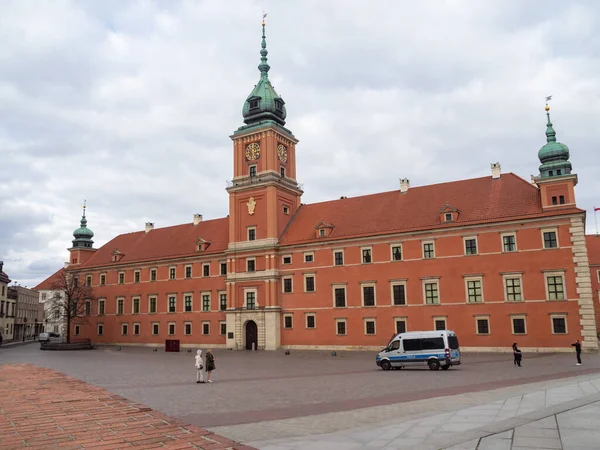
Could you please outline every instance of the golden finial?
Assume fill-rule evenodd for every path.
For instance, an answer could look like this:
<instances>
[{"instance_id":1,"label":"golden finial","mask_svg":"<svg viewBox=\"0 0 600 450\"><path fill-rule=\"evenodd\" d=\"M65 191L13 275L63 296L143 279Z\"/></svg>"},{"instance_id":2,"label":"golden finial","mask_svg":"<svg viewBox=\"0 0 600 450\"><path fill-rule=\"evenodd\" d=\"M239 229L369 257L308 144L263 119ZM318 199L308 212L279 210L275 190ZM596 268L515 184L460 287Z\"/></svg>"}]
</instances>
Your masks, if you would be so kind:
<instances>
[{"instance_id":1,"label":"golden finial","mask_svg":"<svg viewBox=\"0 0 600 450\"><path fill-rule=\"evenodd\" d=\"M549 102L552 98L552 95L546 97L546 102L545 109L547 112L551 109L550 108L548 104L548 100Z\"/></svg>"},{"instance_id":2,"label":"golden finial","mask_svg":"<svg viewBox=\"0 0 600 450\"><path fill-rule=\"evenodd\" d=\"M265 12L263 10L262 25L264 28L265 24L265 19L267 15L267 13L263 13Z\"/></svg>"},{"instance_id":3,"label":"golden finial","mask_svg":"<svg viewBox=\"0 0 600 450\"><path fill-rule=\"evenodd\" d=\"M547 103L545 106L545 110L548 111L550 110L550 107Z\"/></svg>"}]
</instances>

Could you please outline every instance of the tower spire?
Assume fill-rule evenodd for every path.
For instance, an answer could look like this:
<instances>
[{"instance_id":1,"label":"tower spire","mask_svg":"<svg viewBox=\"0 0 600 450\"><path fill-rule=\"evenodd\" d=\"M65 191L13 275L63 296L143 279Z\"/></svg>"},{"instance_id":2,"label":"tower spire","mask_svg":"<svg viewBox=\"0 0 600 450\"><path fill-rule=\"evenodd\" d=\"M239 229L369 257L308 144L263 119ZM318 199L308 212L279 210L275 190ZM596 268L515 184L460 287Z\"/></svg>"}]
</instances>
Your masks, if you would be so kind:
<instances>
[{"instance_id":1,"label":"tower spire","mask_svg":"<svg viewBox=\"0 0 600 450\"><path fill-rule=\"evenodd\" d=\"M544 178L567 175L571 174L572 166L569 160L569 149L566 144L561 143L556 140L556 134L550 118L550 109L548 102L552 96L546 98L546 102L545 109L547 117L546 132L547 143L539 150L538 157L541 163L539 167L540 173L540 177Z\"/></svg>"},{"instance_id":2,"label":"tower spire","mask_svg":"<svg viewBox=\"0 0 600 450\"><path fill-rule=\"evenodd\" d=\"M74 238L73 243L74 248L80 247L84 247L91 248L93 244L92 237L93 239L94 234L91 229L87 228L86 209L86 200L84 200L82 216L80 223L80 228L76 229L73 233Z\"/></svg>"},{"instance_id":3,"label":"tower spire","mask_svg":"<svg viewBox=\"0 0 600 450\"><path fill-rule=\"evenodd\" d=\"M261 62L258 67L258 68L261 73L261 78L267 78L270 67L267 62L268 51L266 48L265 20L267 15L265 12L262 19L262 38L260 54L261 54Z\"/></svg>"},{"instance_id":4,"label":"tower spire","mask_svg":"<svg viewBox=\"0 0 600 450\"><path fill-rule=\"evenodd\" d=\"M547 130L546 128L547 143L556 142L556 134L554 129L553 128L553 124L551 123L549 111L550 111L550 107L546 102L545 111L546 109L547 121Z\"/></svg>"}]
</instances>

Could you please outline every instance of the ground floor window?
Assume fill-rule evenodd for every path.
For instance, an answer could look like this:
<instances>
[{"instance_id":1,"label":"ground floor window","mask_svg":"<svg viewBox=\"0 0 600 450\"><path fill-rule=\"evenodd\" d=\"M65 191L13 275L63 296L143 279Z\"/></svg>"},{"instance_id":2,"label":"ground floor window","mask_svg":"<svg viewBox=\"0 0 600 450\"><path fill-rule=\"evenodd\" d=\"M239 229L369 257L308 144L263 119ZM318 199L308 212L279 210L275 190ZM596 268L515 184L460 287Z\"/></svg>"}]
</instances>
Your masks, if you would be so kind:
<instances>
[{"instance_id":1,"label":"ground floor window","mask_svg":"<svg viewBox=\"0 0 600 450\"><path fill-rule=\"evenodd\" d=\"M75 337L76 335L77 337L80 333L80 327L79 325L75 325L74 330Z\"/></svg>"},{"instance_id":2,"label":"ground floor window","mask_svg":"<svg viewBox=\"0 0 600 450\"><path fill-rule=\"evenodd\" d=\"M435 318L434 322L434 326L436 331L441 330L446 330L446 319L444 318Z\"/></svg>"},{"instance_id":3,"label":"ground floor window","mask_svg":"<svg viewBox=\"0 0 600 450\"><path fill-rule=\"evenodd\" d=\"M346 320L344 319L337 319L336 322L336 334L339 335L345 335L347 334L346 325Z\"/></svg>"},{"instance_id":4,"label":"ground floor window","mask_svg":"<svg viewBox=\"0 0 600 450\"><path fill-rule=\"evenodd\" d=\"M395 323L396 333L405 333L407 330L407 324L405 319L395 319Z\"/></svg>"},{"instance_id":5,"label":"ground floor window","mask_svg":"<svg viewBox=\"0 0 600 450\"><path fill-rule=\"evenodd\" d=\"M210 333L210 323L208 322L203 322L202 325L202 334L205 335L209 335Z\"/></svg>"},{"instance_id":6,"label":"ground floor window","mask_svg":"<svg viewBox=\"0 0 600 450\"><path fill-rule=\"evenodd\" d=\"M526 334L526 327L525 318L523 317L514 317L513 316L512 321L513 334Z\"/></svg>"},{"instance_id":7,"label":"ground floor window","mask_svg":"<svg viewBox=\"0 0 600 450\"><path fill-rule=\"evenodd\" d=\"M103 324L98 324L97 327L97 334L98 336L102 336L103 334Z\"/></svg>"},{"instance_id":8,"label":"ground floor window","mask_svg":"<svg viewBox=\"0 0 600 450\"><path fill-rule=\"evenodd\" d=\"M376 327L375 320L373 319L368 319L366 320L365 321L365 334L368 335L372 335L376 334Z\"/></svg>"},{"instance_id":9,"label":"ground floor window","mask_svg":"<svg viewBox=\"0 0 600 450\"><path fill-rule=\"evenodd\" d=\"M186 322L184 325L184 331L185 335L191 335L192 333L192 323L190 322Z\"/></svg>"},{"instance_id":10,"label":"ground floor window","mask_svg":"<svg viewBox=\"0 0 600 450\"><path fill-rule=\"evenodd\" d=\"M555 334L566 334L567 332L566 317L562 316L556 316L552 317L552 333Z\"/></svg>"},{"instance_id":11,"label":"ground floor window","mask_svg":"<svg viewBox=\"0 0 600 450\"><path fill-rule=\"evenodd\" d=\"M134 326L134 330L133 334L135 335L139 335L140 333L140 325L139 323L135 323Z\"/></svg>"},{"instance_id":12,"label":"ground floor window","mask_svg":"<svg viewBox=\"0 0 600 450\"><path fill-rule=\"evenodd\" d=\"M159 323L153 323L152 326L152 334L155 335L159 335Z\"/></svg>"},{"instance_id":13,"label":"ground floor window","mask_svg":"<svg viewBox=\"0 0 600 450\"><path fill-rule=\"evenodd\" d=\"M284 317L284 328L289 329L293 328L293 316L291 315L287 315L285 316Z\"/></svg>"},{"instance_id":14,"label":"ground floor window","mask_svg":"<svg viewBox=\"0 0 600 450\"><path fill-rule=\"evenodd\" d=\"M476 326L477 334L484 335L490 334L490 328L489 319L487 318L477 318L476 321Z\"/></svg>"},{"instance_id":15,"label":"ground floor window","mask_svg":"<svg viewBox=\"0 0 600 450\"><path fill-rule=\"evenodd\" d=\"M222 335L226 335L226 322L220 322L220 334Z\"/></svg>"}]
</instances>

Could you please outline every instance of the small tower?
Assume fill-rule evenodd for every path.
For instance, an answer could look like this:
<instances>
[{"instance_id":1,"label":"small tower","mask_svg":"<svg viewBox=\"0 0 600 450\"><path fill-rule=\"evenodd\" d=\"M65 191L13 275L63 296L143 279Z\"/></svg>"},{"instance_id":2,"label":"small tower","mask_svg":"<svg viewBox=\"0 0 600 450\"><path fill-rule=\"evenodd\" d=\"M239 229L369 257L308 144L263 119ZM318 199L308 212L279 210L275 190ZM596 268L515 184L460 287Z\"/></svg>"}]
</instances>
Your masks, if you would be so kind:
<instances>
[{"instance_id":1,"label":"small tower","mask_svg":"<svg viewBox=\"0 0 600 450\"><path fill-rule=\"evenodd\" d=\"M82 217L80 223L80 227L73 232L74 239L72 242L73 246L69 250L71 254L70 264L81 264L87 260L96 249L93 248L93 242L92 238L94 235L93 231L87 227L86 210L86 202L84 201Z\"/></svg>"},{"instance_id":2,"label":"small tower","mask_svg":"<svg viewBox=\"0 0 600 450\"><path fill-rule=\"evenodd\" d=\"M572 207L576 206L574 189L578 180L576 174L572 173L572 166L569 160L569 149L566 144L561 143L556 140L556 133L550 118L550 108L547 103L545 107L547 117L546 134L547 143L539 149L538 156L541 163L539 167L540 174L535 178L535 182L540 189L542 209L553 209L568 206Z\"/></svg>"}]
</instances>

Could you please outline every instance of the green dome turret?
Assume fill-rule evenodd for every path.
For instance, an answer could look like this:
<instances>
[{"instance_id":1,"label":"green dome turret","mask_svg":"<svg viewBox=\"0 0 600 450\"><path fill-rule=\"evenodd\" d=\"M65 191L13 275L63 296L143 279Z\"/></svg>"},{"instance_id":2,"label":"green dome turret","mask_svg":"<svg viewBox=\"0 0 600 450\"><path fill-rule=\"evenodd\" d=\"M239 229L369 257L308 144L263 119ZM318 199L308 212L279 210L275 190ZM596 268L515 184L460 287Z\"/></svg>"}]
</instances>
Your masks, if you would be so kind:
<instances>
[{"instance_id":1,"label":"green dome turret","mask_svg":"<svg viewBox=\"0 0 600 450\"><path fill-rule=\"evenodd\" d=\"M277 94L268 77L268 71L271 69L267 62L267 55L264 16L262 25L261 62L258 66L260 73L260 79L246 100L244 104L242 112L244 119L244 123L248 125L272 121L282 126L285 125L286 112L285 103L281 97Z\"/></svg>"},{"instance_id":2,"label":"green dome turret","mask_svg":"<svg viewBox=\"0 0 600 450\"><path fill-rule=\"evenodd\" d=\"M547 138L547 143L539 150L538 155L539 159L542 164L539 167L541 178L566 175L571 173L572 166L569 160L569 148L564 144L557 141L555 131L551 122L549 113L550 107L546 104L547 124L546 134Z\"/></svg>"},{"instance_id":3,"label":"green dome turret","mask_svg":"<svg viewBox=\"0 0 600 450\"><path fill-rule=\"evenodd\" d=\"M87 220L85 214L86 205L84 201L83 214L80 223L80 228L74 230L73 235L75 239L72 241L73 245L73 248L78 248L83 247L88 248L92 248L93 244L92 238L94 235L93 231L87 227Z\"/></svg>"}]
</instances>

